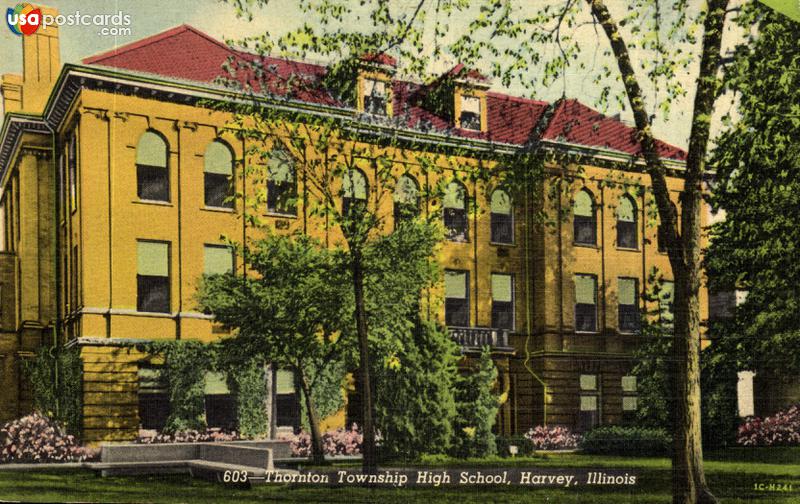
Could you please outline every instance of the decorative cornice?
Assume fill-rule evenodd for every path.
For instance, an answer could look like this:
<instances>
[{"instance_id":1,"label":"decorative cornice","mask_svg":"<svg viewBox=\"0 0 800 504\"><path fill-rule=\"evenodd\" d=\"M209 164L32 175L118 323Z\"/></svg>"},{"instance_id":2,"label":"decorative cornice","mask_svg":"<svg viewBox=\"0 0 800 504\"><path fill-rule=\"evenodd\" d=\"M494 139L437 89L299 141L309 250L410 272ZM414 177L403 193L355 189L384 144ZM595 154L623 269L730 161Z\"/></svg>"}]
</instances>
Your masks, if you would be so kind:
<instances>
[{"instance_id":1,"label":"decorative cornice","mask_svg":"<svg viewBox=\"0 0 800 504\"><path fill-rule=\"evenodd\" d=\"M32 146L27 145L23 145L19 150L20 155L34 156L38 159L48 160L52 159L52 149L44 147Z\"/></svg>"},{"instance_id":2,"label":"decorative cornice","mask_svg":"<svg viewBox=\"0 0 800 504\"><path fill-rule=\"evenodd\" d=\"M45 109L45 116L49 124L54 127L61 122L70 102L83 87L97 90L193 105L203 100L253 103L252 99L243 99L234 92L217 86L101 67L66 64L63 68L52 94ZM277 111L289 114L304 114L329 117L340 121L343 129L351 133L384 139L389 135L402 141L428 145L440 149L464 149L474 154L511 155L518 154L525 146L462 137L442 132L428 132L391 125L371 124L364 121L355 109L310 103L288 98L266 96L257 99L257 103ZM610 149L571 144L564 142L548 140L540 142L539 149L582 155L620 165L619 169L639 169L645 164L642 159L628 154ZM662 159L663 163L677 174L686 165L682 160Z\"/></svg>"}]
</instances>

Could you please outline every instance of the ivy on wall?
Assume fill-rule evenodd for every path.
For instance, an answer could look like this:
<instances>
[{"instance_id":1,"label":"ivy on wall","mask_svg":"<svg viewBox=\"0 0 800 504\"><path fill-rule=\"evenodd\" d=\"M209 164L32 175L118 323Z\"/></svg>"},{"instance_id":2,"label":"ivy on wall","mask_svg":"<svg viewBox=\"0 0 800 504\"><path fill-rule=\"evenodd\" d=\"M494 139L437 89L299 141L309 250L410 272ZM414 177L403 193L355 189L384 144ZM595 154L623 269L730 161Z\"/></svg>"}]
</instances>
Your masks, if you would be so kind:
<instances>
[{"instance_id":1,"label":"ivy on wall","mask_svg":"<svg viewBox=\"0 0 800 504\"><path fill-rule=\"evenodd\" d=\"M270 419L266 407L266 387L265 366L263 362L258 359L252 359L247 364L225 369L228 385L235 398L238 421L238 430L241 437L254 438L269 436L270 431Z\"/></svg>"},{"instance_id":2,"label":"ivy on wall","mask_svg":"<svg viewBox=\"0 0 800 504\"><path fill-rule=\"evenodd\" d=\"M194 341L170 341L168 342L151 342L137 346L138 349L152 355L161 355L164 359L163 376L167 384L170 407L170 412L163 431L169 433L191 430L205 430L206 426L204 389L206 372L213 370L217 347Z\"/></svg>"},{"instance_id":3,"label":"ivy on wall","mask_svg":"<svg viewBox=\"0 0 800 504\"><path fill-rule=\"evenodd\" d=\"M231 366L219 351L219 344L205 344L194 341L166 341L164 342L153 342L137 345L138 349L151 355L160 355L164 358L163 375L167 384L170 408L164 431L170 433L191 430L204 430L207 426L205 412L205 377L208 372L221 371L226 375L229 388L235 398L238 422L238 430L241 436L252 438L269 436L270 420L266 406L267 392L264 363L254 358L245 365Z\"/></svg>"},{"instance_id":4,"label":"ivy on wall","mask_svg":"<svg viewBox=\"0 0 800 504\"><path fill-rule=\"evenodd\" d=\"M79 349L75 348L53 347L54 348L41 348L34 358L24 361L23 366L23 371L31 384L35 408L43 414L63 424L69 433L78 436L80 432L82 412L82 368Z\"/></svg>"}]
</instances>

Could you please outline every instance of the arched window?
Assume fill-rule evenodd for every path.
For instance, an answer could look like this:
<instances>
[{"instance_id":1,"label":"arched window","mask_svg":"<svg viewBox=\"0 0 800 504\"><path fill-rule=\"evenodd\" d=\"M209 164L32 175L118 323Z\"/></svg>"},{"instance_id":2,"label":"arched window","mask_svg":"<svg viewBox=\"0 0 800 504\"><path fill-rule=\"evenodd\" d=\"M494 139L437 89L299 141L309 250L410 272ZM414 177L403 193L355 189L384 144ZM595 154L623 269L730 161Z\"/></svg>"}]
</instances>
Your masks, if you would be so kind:
<instances>
[{"instance_id":1,"label":"arched window","mask_svg":"<svg viewBox=\"0 0 800 504\"><path fill-rule=\"evenodd\" d=\"M574 243L580 245L596 245L597 231L596 210L593 197L586 189L582 189L576 195L573 206L573 221Z\"/></svg>"},{"instance_id":2,"label":"arched window","mask_svg":"<svg viewBox=\"0 0 800 504\"><path fill-rule=\"evenodd\" d=\"M466 188L460 182L452 181L448 185L445 191L443 202L443 210L444 224L446 231L446 239L453 241L468 241L467 197Z\"/></svg>"},{"instance_id":3,"label":"arched window","mask_svg":"<svg viewBox=\"0 0 800 504\"><path fill-rule=\"evenodd\" d=\"M210 207L233 208L232 194L233 154L228 145L219 140L214 140L207 146L204 156L204 205Z\"/></svg>"},{"instance_id":4,"label":"arched window","mask_svg":"<svg viewBox=\"0 0 800 504\"><path fill-rule=\"evenodd\" d=\"M290 156L284 150L275 150L270 155L268 166L267 195L267 208L268 212L281 214L292 215L296 215L296 200L297 194L295 170Z\"/></svg>"},{"instance_id":5,"label":"arched window","mask_svg":"<svg viewBox=\"0 0 800 504\"><path fill-rule=\"evenodd\" d=\"M512 244L514 239L513 232L513 211L512 201L509 194L505 191L501 189L496 189L491 196L491 243Z\"/></svg>"},{"instance_id":6,"label":"arched window","mask_svg":"<svg viewBox=\"0 0 800 504\"><path fill-rule=\"evenodd\" d=\"M617 210L617 247L621 248L634 249L638 249L637 222L637 211L636 204L630 196L624 195L620 200Z\"/></svg>"},{"instance_id":7,"label":"arched window","mask_svg":"<svg viewBox=\"0 0 800 504\"><path fill-rule=\"evenodd\" d=\"M343 215L348 216L354 211L360 211L365 209L367 200L368 190L368 185L366 177L362 171L357 169L350 169L345 174L343 178L343 205L342 207Z\"/></svg>"},{"instance_id":8,"label":"arched window","mask_svg":"<svg viewBox=\"0 0 800 504\"><path fill-rule=\"evenodd\" d=\"M153 131L146 131L139 140L136 151L137 183L137 195L140 200L169 201L170 197L168 158L168 145L161 135Z\"/></svg>"},{"instance_id":9,"label":"arched window","mask_svg":"<svg viewBox=\"0 0 800 504\"><path fill-rule=\"evenodd\" d=\"M403 175L398 178L393 195L394 209L394 216L395 228L403 221L411 220L419 215L419 188L415 179L409 175Z\"/></svg>"}]
</instances>

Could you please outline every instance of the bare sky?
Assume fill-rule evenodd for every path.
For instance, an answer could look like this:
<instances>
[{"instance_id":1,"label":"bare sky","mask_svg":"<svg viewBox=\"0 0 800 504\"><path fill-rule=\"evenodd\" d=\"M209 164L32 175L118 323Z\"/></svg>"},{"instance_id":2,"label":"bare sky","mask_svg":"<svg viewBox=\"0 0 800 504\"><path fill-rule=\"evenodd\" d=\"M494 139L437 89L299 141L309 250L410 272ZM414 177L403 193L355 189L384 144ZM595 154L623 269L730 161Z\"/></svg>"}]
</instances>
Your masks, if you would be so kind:
<instances>
[{"instance_id":1,"label":"bare sky","mask_svg":"<svg viewBox=\"0 0 800 504\"><path fill-rule=\"evenodd\" d=\"M80 27L62 26L60 36L62 62L78 63L84 57L111 49L165 30L176 25L188 24L217 38L237 38L269 32L278 35L302 24L302 15L293 0L271 0L266 8L258 12L252 22L237 19L233 8L216 0L137 0L133 1L107 0L49 0L46 4L59 10L61 14L70 14L79 11L83 14L113 14L119 11L130 15L132 35L123 37L101 36L96 27ZM558 98L565 86L567 96L580 100L594 107L599 91L588 75L571 73L566 75L565 80L547 89L536 90L536 98L550 100ZM654 125L655 134L664 140L685 148L689 131L688 107L694 95L691 91L688 96L676 104L668 121L658 118ZM0 27L0 73L21 73L21 39L5 27ZM681 79L689 90L693 88L693 75L687 72ZM416 3L416 0L393 0L399 8ZM625 9L625 0L612 0L611 8ZM14 7L15 1L4 0L0 5L4 15L6 7ZM521 89L511 88L512 94L529 94ZM500 92L504 90L497 84L492 87ZM587 54L585 58L594 58L594 54ZM612 109L606 113L614 113L619 111Z\"/></svg>"}]
</instances>

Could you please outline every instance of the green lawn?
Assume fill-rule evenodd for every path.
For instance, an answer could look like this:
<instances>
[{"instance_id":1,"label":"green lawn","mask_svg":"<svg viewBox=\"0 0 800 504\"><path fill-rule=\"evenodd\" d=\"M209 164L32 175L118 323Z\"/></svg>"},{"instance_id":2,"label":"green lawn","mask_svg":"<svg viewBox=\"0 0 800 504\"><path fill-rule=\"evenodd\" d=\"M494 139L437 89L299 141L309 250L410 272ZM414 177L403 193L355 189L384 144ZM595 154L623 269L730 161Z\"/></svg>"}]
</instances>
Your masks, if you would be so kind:
<instances>
[{"instance_id":1,"label":"green lawn","mask_svg":"<svg viewBox=\"0 0 800 504\"><path fill-rule=\"evenodd\" d=\"M555 455L545 457L472 461L435 460L424 463L426 467L454 467L458 464L468 467L510 466L529 467L582 467L630 469L639 475L639 484L631 489L577 487L568 490L548 489L532 489L516 486L455 488L451 487L390 489L299 487L264 485L249 489L234 488L177 475L172 476L129 478L100 478L91 472L82 470L26 473L0 471L0 500L21 500L31 502L69 501L80 502L147 502L204 504L228 502L245 503L281 502L294 503L407 503L411 502L434 503L597 503L629 502L647 504L669 502L670 476L668 459L605 457L578 455ZM726 503L800 503L800 449L771 449L728 450L708 454L706 468L712 490ZM755 483L793 483L793 493L755 491Z\"/></svg>"}]
</instances>

